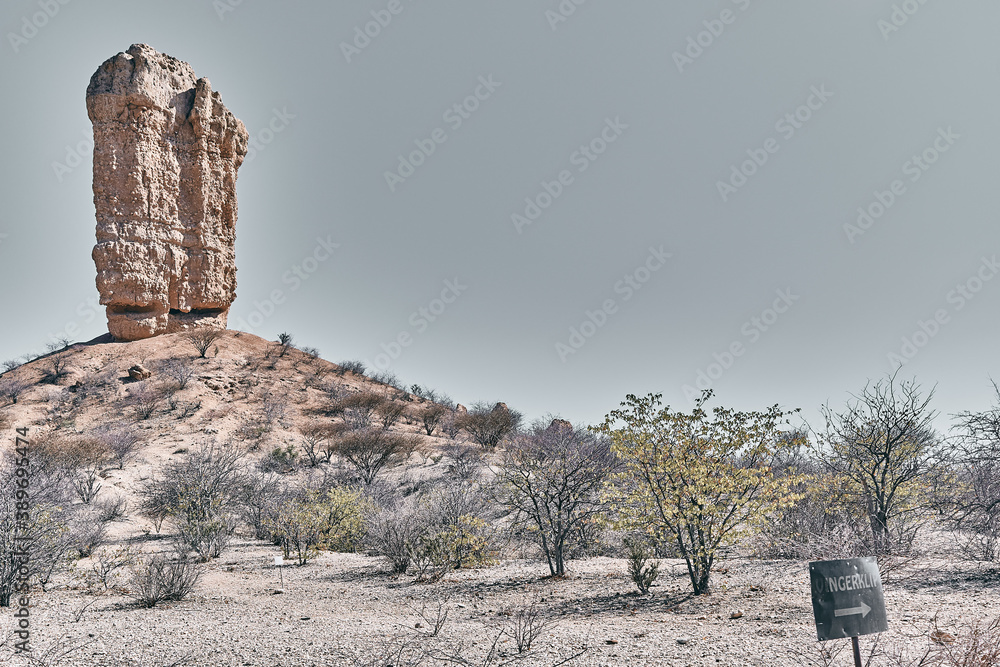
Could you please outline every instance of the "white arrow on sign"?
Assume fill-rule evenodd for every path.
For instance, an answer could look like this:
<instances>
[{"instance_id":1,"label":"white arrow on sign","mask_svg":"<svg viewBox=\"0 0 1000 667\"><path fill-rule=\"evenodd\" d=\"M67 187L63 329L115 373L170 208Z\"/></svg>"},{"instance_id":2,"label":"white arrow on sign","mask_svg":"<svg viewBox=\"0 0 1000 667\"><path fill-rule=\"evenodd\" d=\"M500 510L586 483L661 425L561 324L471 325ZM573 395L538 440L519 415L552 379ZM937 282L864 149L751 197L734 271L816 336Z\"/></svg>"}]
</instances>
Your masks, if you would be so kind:
<instances>
[{"instance_id":1,"label":"white arrow on sign","mask_svg":"<svg viewBox=\"0 0 1000 667\"><path fill-rule=\"evenodd\" d=\"M835 617L839 617L860 614L864 619L871 610L871 608L861 600L860 606L835 610L834 613Z\"/></svg>"}]
</instances>

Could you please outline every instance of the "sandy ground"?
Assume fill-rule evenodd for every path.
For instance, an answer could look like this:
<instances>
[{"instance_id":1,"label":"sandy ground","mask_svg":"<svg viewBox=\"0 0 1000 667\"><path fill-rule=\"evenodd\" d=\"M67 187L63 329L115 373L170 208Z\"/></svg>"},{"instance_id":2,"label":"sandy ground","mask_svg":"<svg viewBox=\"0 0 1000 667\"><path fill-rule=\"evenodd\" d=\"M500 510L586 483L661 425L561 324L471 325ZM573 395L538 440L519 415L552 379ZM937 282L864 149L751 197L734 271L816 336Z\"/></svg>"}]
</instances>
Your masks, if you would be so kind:
<instances>
[{"instance_id":1,"label":"sandy ground","mask_svg":"<svg viewBox=\"0 0 1000 667\"><path fill-rule=\"evenodd\" d=\"M552 622L518 664L551 665L582 652L567 664L584 666L723 665L803 665L819 656L809 596L808 566L798 561L723 560L714 576L714 594L692 598L682 561L664 561L664 572L652 595L639 596L625 574L625 561L603 557L571 562L571 574L563 579L549 579L544 565L534 561L509 561L495 567L459 571L432 585L386 574L379 559L357 554L325 553L307 566L285 566L280 574L272 562L278 548L243 540L206 567L206 574L191 598L150 609L137 609L128 599L112 594L96 596L72 589L53 590L35 597L32 642L41 650L58 644L79 647L58 665L167 665L175 663L201 665L405 665L388 659L389 649L407 641L415 651L462 655L473 664L483 664L484 653L510 617L504 614L533 603ZM956 633L973 621L1000 614L1000 571L931 560L916 561L885 587L890 630L881 641L914 653L930 645L928 638L935 615L941 628ZM449 612L438 638L427 636L440 602ZM513 641L507 636L497 644L506 657L517 656ZM2 629L10 629L12 617L4 613Z\"/></svg>"}]
</instances>

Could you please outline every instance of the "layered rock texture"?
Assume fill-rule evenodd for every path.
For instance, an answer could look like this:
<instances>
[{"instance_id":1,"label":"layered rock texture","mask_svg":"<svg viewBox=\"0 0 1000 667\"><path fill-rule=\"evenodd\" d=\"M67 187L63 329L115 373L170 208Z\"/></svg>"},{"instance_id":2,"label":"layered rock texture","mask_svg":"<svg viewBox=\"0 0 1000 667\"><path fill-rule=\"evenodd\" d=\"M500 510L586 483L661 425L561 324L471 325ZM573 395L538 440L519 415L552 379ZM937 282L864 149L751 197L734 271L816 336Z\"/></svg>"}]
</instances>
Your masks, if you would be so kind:
<instances>
[{"instance_id":1,"label":"layered rock texture","mask_svg":"<svg viewBox=\"0 0 1000 667\"><path fill-rule=\"evenodd\" d=\"M104 62L92 77L87 92L87 107L94 131L93 190L97 221L97 244L93 251L101 303L107 306L108 330L118 340L134 340L201 326L226 327L228 310L235 297L235 225L237 217L236 174L247 152L248 134L243 124L227 109L206 78L197 78L190 65L139 43Z\"/></svg>"}]
</instances>

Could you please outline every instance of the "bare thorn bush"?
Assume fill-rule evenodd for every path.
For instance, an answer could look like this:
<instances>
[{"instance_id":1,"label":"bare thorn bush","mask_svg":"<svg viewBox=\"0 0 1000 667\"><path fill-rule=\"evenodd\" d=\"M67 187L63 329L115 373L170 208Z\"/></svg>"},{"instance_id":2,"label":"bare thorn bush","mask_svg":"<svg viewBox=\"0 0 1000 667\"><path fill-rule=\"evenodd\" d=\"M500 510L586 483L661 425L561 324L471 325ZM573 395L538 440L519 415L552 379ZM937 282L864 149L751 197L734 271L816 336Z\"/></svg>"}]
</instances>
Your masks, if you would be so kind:
<instances>
[{"instance_id":1,"label":"bare thorn bush","mask_svg":"<svg viewBox=\"0 0 1000 667\"><path fill-rule=\"evenodd\" d=\"M168 555L156 554L143 559L133 566L125 593L141 607L151 608L163 601L183 599L193 591L202 574L201 568L194 562L181 558L172 558Z\"/></svg>"},{"instance_id":2,"label":"bare thorn bush","mask_svg":"<svg viewBox=\"0 0 1000 667\"><path fill-rule=\"evenodd\" d=\"M194 346L198 353L200 358L207 358L208 352L216 341L223 337L224 333L222 330L209 327L203 327L194 330L185 335L185 339Z\"/></svg>"}]
</instances>

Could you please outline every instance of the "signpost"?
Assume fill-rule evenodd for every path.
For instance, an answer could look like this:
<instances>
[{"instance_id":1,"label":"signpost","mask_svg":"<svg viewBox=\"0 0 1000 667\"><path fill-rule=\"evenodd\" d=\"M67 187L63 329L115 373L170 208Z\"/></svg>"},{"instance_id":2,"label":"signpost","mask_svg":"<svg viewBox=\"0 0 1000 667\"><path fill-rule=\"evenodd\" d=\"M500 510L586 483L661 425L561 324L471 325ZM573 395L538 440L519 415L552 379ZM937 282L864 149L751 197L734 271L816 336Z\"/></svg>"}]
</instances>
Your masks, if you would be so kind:
<instances>
[{"instance_id":1,"label":"signpost","mask_svg":"<svg viewBox=\"0 0 1000 667\"><path fill-rule=\"evenodd\" d=\"M858 639L860 635L879 633L887 630L887 620L880 574L875 557L810 562L812 600L818 640L822 641L851 637L856 667L862 666Z\"/></svg>"}]
</instances>

